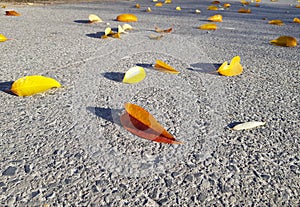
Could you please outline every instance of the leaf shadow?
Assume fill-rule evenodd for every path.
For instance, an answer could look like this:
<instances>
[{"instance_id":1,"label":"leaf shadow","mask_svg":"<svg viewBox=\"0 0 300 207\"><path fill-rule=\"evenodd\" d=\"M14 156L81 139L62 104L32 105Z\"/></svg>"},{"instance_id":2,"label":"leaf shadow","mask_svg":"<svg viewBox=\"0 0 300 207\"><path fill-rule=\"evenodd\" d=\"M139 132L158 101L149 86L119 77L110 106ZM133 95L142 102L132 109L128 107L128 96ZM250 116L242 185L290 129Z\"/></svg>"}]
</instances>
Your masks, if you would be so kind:
<instances>
[{"instance_id":1,"label":"leaf shadow","mask_svg":"<svg viewBox=\"0 0 300 207\"><path fill-rule=\"evenodd\" d=\"M114 109L107 107L109 108L97 107L89 107L85 108L90 112L96 116L101 118L105 120L118 125L121 126L120 115L123 110L121 109Z\"/></svg>"},{"instance_id":2,"label":"leaf shadow","mask_svg":"<svg viewBox=\"0 0 300 207\"><path fill-rule=\"evenodd\" d=\"M237 125L242 123L244 122L233 122L229 124L228 123L227 128L232 128Z\"/></svg>"},{"instance_id":3,"label":"leaf shadow","mask_svg":"<svg viewBox=\"0 0 300 207\"><path fill-rule=\"evenodd\" d=\"M11 92L11 88L14 81L9 81L5 82L0 82L0 91L4 92L8 94L16 96L15 94Z\"/></svg>"},{"instance_id":4,"label":"leaf shadow","mask_svg":"<svg viewBox=\"0 0 300 207\"><path fill-rule=\"evenodd\" d=\"M76 23L87 24L91 22L88 20L77 20L73 21Z\"/></svg>"},{"instance_id":5,"label":"leaf shadow","mask_svg":"<svg viewBox=\"0 0 300 207\"><path fill-rule=\"evenodd\" d=\"M116 82L122 82L125 75L125 73L121 72L106 72L101 74L103 75L103 76L108 79Z\"/></svg>"},{"instance_id":6,"label":"leaf shadow","mask_svg":"<svg viewBox=\"0 0 300 207\"><path fill-rule=\"evenodd\" d=\"M135 64L138 66L149 69L153 69L153 64L137 63L139 64Z\"/></svg>"},{"instance_id":7,"label":"leaf shadow","mask_svg":"<svg viewBox=\"0 0 300 207\"><path fill-rule=\"evenodd\" d=\"M106 33L102 32L97 32L95 33L91 33L85 35L92 38L100 38Z\"/></svg>"},{"instance_id":8,"label":"leaf shadow","mask_svg":"<svg viewBox=\"0 0 300 207\"><path fill-rule=\"evenodd\" d=\"M187 70L195 71L197 72L210 74L219 76L218 71L217 73L217 69L222 65L218 63L194 63L196 64L191 64L191 67L186 69L189 69Z\"/></svg>"}]
</instances>

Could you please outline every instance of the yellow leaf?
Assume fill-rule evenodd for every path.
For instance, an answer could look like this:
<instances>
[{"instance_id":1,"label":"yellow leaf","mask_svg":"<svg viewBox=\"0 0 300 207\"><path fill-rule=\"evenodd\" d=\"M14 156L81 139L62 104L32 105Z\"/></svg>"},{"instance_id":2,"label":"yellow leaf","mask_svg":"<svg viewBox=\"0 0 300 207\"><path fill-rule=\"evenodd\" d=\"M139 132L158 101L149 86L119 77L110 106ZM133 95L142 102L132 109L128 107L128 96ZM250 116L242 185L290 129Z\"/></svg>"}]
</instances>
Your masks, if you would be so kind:
<instances>
[{"instance_id":1,"label":"yellow leaf","mask_svg":"<svg viewBox=\"0 0 300 207\"><path fill-rule=\"evenodd\" d=\"M137 83L141 81L146 77L146 73L143 67L137 66L130 68L125 74L124 79L123 77L123 81L124 83L128 83L132 84L133 83Z\"/></svg>"},{"instance_id":2,"label":"yellow leaf","mask_svg":"<svg viewBox=\"0 0 300 207\"><path fill-rule=\"evenodd\" d=\"M105 39L108 38L108 35L103 35L102 34L101 39Z\"/></svg>"},{"instance_id":3,"label":"yellow leaf","mask_svg":"<svg viewBox=\"0 0 300 207\"><path fill-rule=\"evenodd\" d=\"M54 79L48 77L36 75L34 76L26 76L17 80L12 84L11 91L15 94L19 96L28 96L43 92L48 90L52 88L57 88L61 87L60 83L58 82Z\"/></svg>"},{"instance_id":4,"label":"yellow leaf","mask_svg":"<svg viewBox=\"0 0 300 207\"><path fill-rule=\"evenodd\" d=\"M292 47L297 46L297 42L296 38L295 38L291 36L281 36L278 38L270 41L270 43L275 45L277 46Z\"/></svg>"},{"instance_id":5,"label":"yellow leaf","mask_svg":"<svg viewBox=\"0 0 300 207\"><path fill-rule=\"evenodd\" d=\"M150 7L149 6L146 10L146 12L151 12L152 11Z\"/></svg>"},{"instance_id":6,"label":"yellow leaf","mask_svg":"<svg viewBox=\"0 0 300 207\"><path fill-rule=\"evenodd\" d=\"M122 27L124 31L131 30L133 30L133 27L132 26L128 24L124 24Z\"/></svg>"},{"instance_id":7,"label":"yellow leaf","mask_svg":"<svg viewBox=\"0 0 300 207\"><path fill-rule=\"evenodd\" d=\"M165 0L165 2L163 3L167 4L171 4L172 2L172 0Z\"/></svg>"},{"instance_id":8,"label":"yellow leaf","mask_svg":"<svg viewBox=\"0 0 300 207\"><path fill-rule=\"evenodd\" d=\"M101 18L94 14L90 14L89 17L89 19L90 23L94 23L103 22Z\"/></svg>"},{"instance_id":9,"label":"yellow leaf","mask_svg":"<svg viewBox=\"0 0 300 207\"><path fill-rule=\"evenodd\" d=\"M244 5L249 5L251 3L245 0L241 0L241 3Z\"/></svg>"},{"instance_id":10,"label":"yellow leaf","mask_svg":"<svg viewBox=\"0 0 300 207\"><path fill-rule=\"evenodd\" d=\"M175 69L171 66L164 62L160 60L156 60L156 64L155 62L154 68L155 68L162 71L163 72L165 72L175 74L179 74L180 72Z\"/></svg>"},{"instance_id":11,"label":"yellow leaf","mask_svg":"<svg viewBox=\"0 0 300 207\"><path fill-rule=\"evenodd\" d=\"M139 5L138 3L134 6L139 9L140 7L140 3Z\"/></svg>"},{"instance_id":12,"label":"yellow leaf","mask_svg":"<svg viewBox=\"0 0 300 207\"><path fill-rule=\"evenodd\" d=\"M222 6L225 8L228 8L232 5L230 3L226 3Z\"/></svg>"},{"instance_id":13,"label":"yellow leaf","mask_svg":"<svg viewBox=\"0 0 300 207\"><path fill-rule=\"evenodd\" d=\"M6 8L6 5L1 5L1 8Z\"/></svg>"},{"instance_id":14,"label":"yellow leaf","mask_svg":"<svg viewBox=\"0 0 300 207\"><path fill-rule=\"evenodd\" d=\"M281 26L285 23L283 23L282 20L271 20L267 23Z\"/></svg>"},{"instance_id":15,"label":"yellow leaf","mask_svg":"<svg viewBox=\"0 0 300 207\"><path fill-rule=\"evenodd\" d=\"M122 22L137 22L138 20L138 18L133 14L122 14L118 16L117 16L116 20Z\"/></svg>"},{"instance_id":16,"label":"yellow leaf","mask_svg":"<svg viewBox=\"0 0 300 207\"><path fill-rule=\"evenodd\" d=\"M113 30L109 27L107 27L104 32L105 36L112 35L110 34L115 34L111 31Z\"/></svg>"},{"instance_id":17,"label":"yellow leaf","mask_svg":"<svg viewBox=\"0 0 300 207\"><path fill-rule=\"evenodd\" d=\"M123 34L127 33L123 28L122 26L118 25L118 32L119 34Z\"/></svg>"},{"instance_id":18,"label":"yellow leaf","mask_svg":"<svg viewBox=\"0 0 300 207\"><path fill-rule=\"evenodd\" d=\"M198 27L198 29L205 30L216 30L217 29L217 25L216 24L208 23L206 24L204 24Z\"/></svg>"},{"instance_id":19,"label":"yellow leaf","mask_svg":"<svg viewBox=\"0 0 300 207\"><path fill-rule=\"evenodd\" d=\"M158 0L153 0L153 2L158 2Z\"/></svg>"},{"instance_id":20,"label":"yellow leaf","mask_svg":"<svg viewBox=\"0 0 300 207\"><path fill-rule=\"evenodd\" d=\"M240 63L240 58L239 56L235 56L231 61L229 65L228 64L226 60L222 65L221 65L217 71L220 74L226 76L234 76L238 75L242 73L243 69L242 65Z\"/></svg>"},{"instance_id":21,"label":"yellow leaf","mask_svg":"<svg viewBox=\"0 0 300 207\"><path fill-rule=\"evenodd\" d=\"M120 38L120 33L116 33L112 34L112 37L115 38Z\"/></svg>"},{"instance_id":22,"label":"yellow leaf","mask_svg":"<svg viewBox=\"0 0 300 207\"><path fill-rule=\"evenodd\" d=\"M161 2L159 2L154 5L157 7L162 7L163 5L163 3Z\"/></svg>"},{"instance_id":23,"label":"yellow leaf","mask_svg":"<svg viewBox=\"0 0 300 207\"><path fill-rule=\"evenodd\" d=\"M298 18L294 18L293 21L295 23L300 23L300 19Z\"/></svg>"},{"instance_id":24,"label":"yellow leaf","mask_svg":"<svg viewBox=\"0 0 300 207\"><path fill-rule=\"evenodd\" d=\"M207 7L207 10L218 10L218 7L214 5L211 5Z\"/></svg>"},{"instance_id":25,"label":"yellow leaf","mask_svg":"<svg viewBox=\"0 0 300 207\"><path fill-rule=\"evenodd\" d=\"M9 39L6 38L8 37L6 37L2 34L0 34L0 42L4 42Z\"/></svg>"},{"instance_id":26,"label":"yellow leaf","mask_svg":"<svg viewBox=\"0 0 300 207\"><path fill-rule=\"evenodd\" d=\"M216 22L222 22L222 15L218 14L214 15L208 18L209 21Z\"/></svg>"},{"instance_id":27,"label":"yellow leaf","mask_svg":"<svg viewBox=\"0 0 300 207\"><path fill-rule=\"evenodd\" d=\"M180 11L181 9L180 5L179 7L178 5L176 8L177 11Z\"/></svg>"},{"instance_id":28,"label":"yellow leaf","mask_svg":"<svg viewBox=\"0 0 300 207\"><path fill-rule=\"evenodd\" d=\"M251 9L248 9L242 8L238 10L238 13L251 13Z\"/></svg>"},{"instance_id":29,"label":"yellow leaf","mask_svg":"<svg viewBox=\"0 0 300 207\"><path fill-rule=\"evenodd\" d=\"M6 11L6 16L19 16L22 15L17 12L13 10L8 10L10 11Z\"/></svg>"}]
</instances>

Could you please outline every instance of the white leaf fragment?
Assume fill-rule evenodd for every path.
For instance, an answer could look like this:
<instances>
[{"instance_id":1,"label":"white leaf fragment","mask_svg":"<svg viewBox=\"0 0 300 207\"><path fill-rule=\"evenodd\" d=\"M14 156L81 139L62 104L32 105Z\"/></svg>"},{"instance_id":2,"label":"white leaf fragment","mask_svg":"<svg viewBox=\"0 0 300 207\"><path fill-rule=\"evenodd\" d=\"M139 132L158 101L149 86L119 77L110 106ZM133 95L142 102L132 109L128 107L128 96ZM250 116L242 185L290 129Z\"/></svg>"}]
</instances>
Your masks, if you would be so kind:
<instances>
[{"instance_id":1,"label":"white leaf fragment","mask_svg":"<svg viewBox=\"0 0 300 207\"><path fill-rule=\"evenodd\" d=\"M265 125L266 123L266 122L250 121L252 122L247 122L235 125L232 129L235 130L241 130L250 129Z\"/></svg>"}]
</instances>

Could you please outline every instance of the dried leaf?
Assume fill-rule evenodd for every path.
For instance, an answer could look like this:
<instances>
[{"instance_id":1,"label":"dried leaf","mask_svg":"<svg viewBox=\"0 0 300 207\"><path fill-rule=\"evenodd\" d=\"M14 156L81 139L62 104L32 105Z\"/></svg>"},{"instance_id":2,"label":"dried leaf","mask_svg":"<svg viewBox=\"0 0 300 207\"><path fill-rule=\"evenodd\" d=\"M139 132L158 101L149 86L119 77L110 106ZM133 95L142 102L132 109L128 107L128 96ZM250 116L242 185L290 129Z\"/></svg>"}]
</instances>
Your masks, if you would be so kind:
<instances>
[{"instance_id":1,"label":"dried leaf","mask_svg":"<svg viewBox=\"0 0 300 207\"><path fill-rule=\"evenodd\" d=\"M204 24L198 27L199 29L204 30L216 30L217 29L217 25L216 24L208 23L206 24Z\"/></svg>"},{"instance_id":2,"label":"dried leaf","mask_svg":"<svg viewBox=\"0 0 300 207\"><path fill-rule=\"evenodd\" d=\"M1 5L1 8L6 8L6 5Z\"/></svg>"},{"instance_id":3,"label":"dried leaf","mask_svg":"<svg viewBox=\"0 0 300 207\"><path fill-rule=\"evenodd\" d=\"M172 32L172 27L167 29L165 29L163 30L155 26L155 31L158 33L168 33Z\"/></svg>"},{"instance_id":4,"label":"dried leaf","mask_svg":"<svg viewBox=\"0 0 300 207\"><path fill-rule=\"evenodd\" d=\"M226 3L222 6L225 8L228 8L232 5L230 3Z\"/></svg>"},{"instance_id":5,"label":"dried leaf","mask_svg":"<svg viewBox=\"0 0 300 207\"><path fill-rule=\"evenodd\" d=\"M283 24L282 20L271 20L267 23L270 24L272 24L282 26L284 23Z\"/></svg>"},{"instance_id":6,"label":"dried leaf","mask_svg":"<svg viewBox=\"0 0 300 207\"><path fill-rule=\"evenodd\" d=\"M238 13L251 13L251 9L242 8L238 10Z\"/></svg>"},{"instance_id":7,"label":"dried leaf","mask_svg":"<svg viewBox=\"0 0 300 207\"><path fill-rule=\"evenodd\" d=\"M214 15L208 18L209 21L216 22L222 22L222 15L218 14Z\"/></svg>"},{"instance_id":8,"label":"dried leaf","mask_svg":"<svg viewBox=\"0 0 300 207\"><path fill-rule=\"evenodd\" d=\"M140 4L137 3L135 6L135 8L139 8L138 9L140 8Z\"/></svg>"},{"instance_id":9,"label":"dried leaf","mask_svg":"<svg viewBox=\"0 0 300 207\"><path fill-rule=\"evenodd\" d=\"M181 11L181 7L179 6L178 5L175 9L178 11Z\"/></svg>"},{"instance_id":10,"label":"dried leaf","mask_svg":"<svg viewBox=\"0 0 300 207\"><path fill-rule=\"evenodd\" d=\"M300 25L300 19L298 18L294 18L293 21L295 23L299 23Z\"/></svg>"},{"instance_id":11,"label":"dried leaf","mask_svg":"<svg viewBox=\"0 0 300 207\"><path fill-rule=\"evenodd\" d=\"M104 32L104 33L106 36L114 34L114 33L110 27L107 27Z\"/></svg>"},{"instance_id":12,"label":"dried leaf","mask_svg":"<svg viewBox=\"0 0 300 207\"><path fill-rule=\"evenodd\" d=\"M163 3L161 2L159 2L154 5L157 7L162 7L163 5Z\"/></svg>"},{"instance_id":13,"label":"dried leaf","mask_svg":"<svg viewBox=\"0 0 300 207\"><path fill-rule=\"evenodd\" d=\"M89 17L89 19L90 23L94 23L103 22L103 20L101 18L94 14L90 14Z\"/></svg>"},{"instance_id":14,"label":"dried leaf","mask_svg":"<svg viewBox=\"0 0 300 207\"><path fill-rule=\"evenodd\" d=\"M153 34L149 35L149 38L153 40L159 40L165 35L151 35Z\"/></svg>"},{"instance_id":15,"label":"dried leaf","mask_svg":"<svg viewBox=\"0 0 300 207\"><path fill-rule=\"evenodd\" d=\"M113 38L120 38L121 37L120 33L115 33L111 35Z\"/></svg>"},{"instance_id":16,"label":"dried leaf","mask_svg":"<svg viewBox=\"0 0 300 207\"><path fill-rule=\"evenodd\" d=\"M294 7L299 8L300 8L300 4L298 4Z\"/></svg>"},{"instance_id":17,"label":"dried leaf","mask_svg":"<svg viewBox=\"0 0 300 207\"><path fill-rule=\"evenodd\" d=\"M196 14L200 14L202 12L198 9L196 9L195 12Z\"/></svg>"},{"instance_id":18,"label":"dried leaf","mask_svg":"<svg viewBox=\"0 0 300 207\"><path fill-rule=\"evenodd\" d=\"M251 121L252 122L247 122L235 125L232 129L235 130L243 130L250 129L265 125L266 123L267 122L263 122Z\"/></svg>"},{"instance_id":19,"label":"dried leaf","mask_svg":"<svg viewBox=\"0 0 300 207\"><path fill-rule=\"evenodd\" d=\"M13 10L8 10L10 11L6 11L6 16L19 16L22 15L17 12Z\"/></svg>"},{"instance_id":20,"label":"dried leaf","mask_svg":"<svg viewBox=\"0 0 300 207\"><path fill-rule=\"evenodd\" d=\"M238 75L242 73L243 69L242 65L240 63L240 58L239 56L235 56L231 61L229 65L228 66L228 62L226 61L221 65L217 71L220 74L226 76L234 76Z\"/></svg>"},{"instance_id":21,"label":"dried leaf","mask_svg":"<svg viewBox=\"0 0 300 207\"><path fill-rule=\"evenodd\" d=\"M9 39L2 34L0 34L0 42L4 42L8 40Z\"/></svg>"},{"instance_id":22,"label":"dried leaf","mask_svg":"<svg viewBox=\"0 0 300 207\"><path fill-rule=\"evenodd\" d=\"M141 81L146 77L146 73L143 67L137 66L130 68L125 74L124 78L123 79L123 83L128 83L132 84L133 83L137 83Z\"/></svg>"},{"instance_id":23,"label":"dried leaf","mask_svg":"<svg viewBox=\"0 0 300 207\"><path fill-rule=\"evenodd\" d=\"M149 6L146 10L146 12L152 12L151 8Z\"/></svg>"},{"instance_id":24,"label":"dried leaf","mask_svg":"<svg viewBox=\"0 0 300 207\"><path fill-rule=\"evenodd\" d=\"M124 31L131 30L133 30L133 27L132 26L128 24L124 24L122 27Z\"/></svg>"},{"instance_id":25,"label":"dried leaf","mask_svg":"<svg viewBox=\"0 0 300 207\"><path fill-rule=\"evenodd\" d=\"M118 33L121 34L126 34L127 33L123 28L122 26L118 25Z\"/></svg>"},{"instance_id":26,"label":"dried leaf","mask_svg":"<svg viewBox=\"0 0 300 207\"><path fill-rule=\"evenodd\" d=\"M249 5L251 3L245 0L241 0L241 3L244 5Z\"/></svg>"},{"instance_id":27,"label":"dried leaf","mask_svg":"<svg viewBox=\"0 0 300 207\"><path fill-rule=\"evenodd\" d=\"M207 10L218 10L218 7L214 5L211 5L207 7Z\"/></svg>"},{"instance_id":28,"label":"dried leaf","mask_svg":"<svg viewBox=\"0 0 300 207\"><path fill-rule=\"evenodd\" d=\"M168 131L164 129L158 121L147 111L141 107L137 105L129 103L125 103L125 108L126 112L122 115L121 114L120 119L122 126L130 132L142 138L150 140L161 143L174 144L182 144L182 142L177 141Z\"/></svg>"},{"instance_id":29,"label":"dried leaf","mask_svg":"<svg viewBox=\"0 0 300 207\"><path fill-rule=\"evenodd\" d=\"M61 87L60 83L58 82L54 79L47 77L36 75L34 76L26 76L17 80L12 84L11 91L12 92L17 95L20 96L28 96L43 92L48 90L52 88L57 88Z\"/></svg>"},{"instance_id":30,"label":"dried leaf","mask_svg":"<svg viewBox=\"0 0 300 207\"><path fill-rule=\"evenodd\" d=\"M175 74L179 74L180 72L175 69L171 66L164 62L160 60L156 60L156 64L155 62L154 68L155 68L162 71L163 72L165 72Z\"/></svg>"},{"instance_id":31,"label":"dried leaf","mask_svg":"<svg viewBox=\"0 0 300 207\"><path fill-rule=\"evenodd\" d=\"M210 4L220 4L220 1L214 1Z\"/></svg>"},{"instance_id":32,"label":"dried leaf","mask_svg":"<svg viewBox=\"0 0 300 207\"><path fill-rule=\"evenodd\" d=\"M138 20L138 18L133 14L122 14L118 16L117 16L116 20L122 22L137 22Z\"/></svg>"},{"instance_id":33,"label":"dried leaf","mask_svg":"<svg viewBox=\"0 0 300 207\"><path fill-rule=\"evenodd\" d=\"M281 36L278 38L270 41L270 43L275 45L277 46L292 47L297 46L297 42L296 38L295 38L291 36Z\"/></svg>"}]
</instances>

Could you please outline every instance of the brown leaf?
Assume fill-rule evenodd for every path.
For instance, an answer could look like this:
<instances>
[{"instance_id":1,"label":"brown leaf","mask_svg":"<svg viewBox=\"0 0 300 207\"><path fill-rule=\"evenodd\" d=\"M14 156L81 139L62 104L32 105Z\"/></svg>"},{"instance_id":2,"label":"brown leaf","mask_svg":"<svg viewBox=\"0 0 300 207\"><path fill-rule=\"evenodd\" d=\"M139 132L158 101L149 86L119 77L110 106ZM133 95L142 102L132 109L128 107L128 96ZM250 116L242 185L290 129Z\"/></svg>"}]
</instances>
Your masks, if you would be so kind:
<instances>
[{"instance_id":1,"label":"brown leaf","mask_svg":"<svg viewBox=\"0 0 300 207\"><path fill-rule=\"evenodd\" d=\"M171 27L167 29L161 30L163 29L161 29L156 26L155 27L155 31L158 33L171 33L173 29L171 28L173 27Z\"/></svg>"},{"instance_id":2,"label":"brown leaf","mask_svg":"<svg viewBox=\"0 0 300 207\"><path fill-rule=\"evenodd\" d=\"M123 127L132 133L142 138L150 140L157 142L171 144L181 144L182 142L177 141L169 132L164 129L150 113L141 107L137 105L129 103L125 103L125 108L126 112L122 115L120 116L120 120Z\"/></svg>"}]
</instances>

